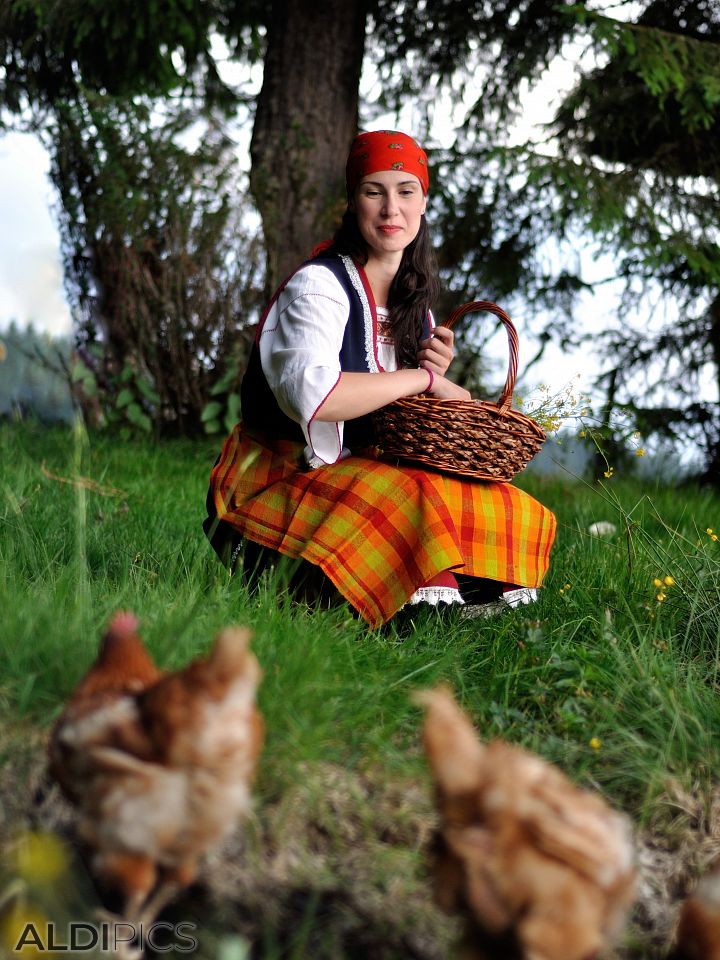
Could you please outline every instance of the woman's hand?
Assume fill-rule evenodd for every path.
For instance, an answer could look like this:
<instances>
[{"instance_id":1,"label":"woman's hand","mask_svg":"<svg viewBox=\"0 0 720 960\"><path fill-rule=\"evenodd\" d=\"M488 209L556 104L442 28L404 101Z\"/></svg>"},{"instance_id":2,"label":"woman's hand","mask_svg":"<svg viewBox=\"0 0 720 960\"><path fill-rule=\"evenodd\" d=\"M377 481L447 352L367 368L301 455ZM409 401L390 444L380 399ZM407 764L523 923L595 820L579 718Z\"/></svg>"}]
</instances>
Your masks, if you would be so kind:
<instances>
[{"instance_id":1,"label":"woman's hand","mask_svg":"<svg viewBox=\"0 0 720 960\"><path fill-rule=\"evenodd\" d=\"M472 399L470 392L454 383L441 375L435 375L430 389L426 392L431 396L437 399L468 400Z\"/></svg>"},{"instance_id":2,"label":"woman's hand","mask_svg":"<svg viewBox=\"0 0 720 960\"><path fill-rule=\"evenodd\" d=\"M418 362L420 368L432 371L436 375L444 375L448 368L454 356L453 346L454 340L454 334L448 327L438 326L433 329L431 337L420 342L420 349L417 354Z\"/></svg>"}]
</instances>

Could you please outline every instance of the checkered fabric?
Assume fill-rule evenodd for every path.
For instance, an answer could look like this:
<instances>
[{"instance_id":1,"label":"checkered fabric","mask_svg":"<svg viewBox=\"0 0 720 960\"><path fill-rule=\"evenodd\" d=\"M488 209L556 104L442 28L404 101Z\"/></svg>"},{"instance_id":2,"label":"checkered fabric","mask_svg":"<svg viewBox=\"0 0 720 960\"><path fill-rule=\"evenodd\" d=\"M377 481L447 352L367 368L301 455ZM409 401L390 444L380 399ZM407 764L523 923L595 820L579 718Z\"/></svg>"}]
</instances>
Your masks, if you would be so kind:
<instances>
[{"instance_id":1,"label":"checkered fabric","mask_svg":"<svg viewBox=\"0 0 720 960\"><path fill-rule=\"evenodd\" d=\"M390 619L418 587L445 569L526 587L540 586L546 570L557 524L552 513L527 494L507 483L468 481L409 466L400 467L359 455L310 471L301 466L302 445L286 441L259 441L238 425L227 439L210 481L218 518L231 524L242 536L293 558L301 558L319 566L341 593L373 627Z\"/></svg>"}]
</instances>

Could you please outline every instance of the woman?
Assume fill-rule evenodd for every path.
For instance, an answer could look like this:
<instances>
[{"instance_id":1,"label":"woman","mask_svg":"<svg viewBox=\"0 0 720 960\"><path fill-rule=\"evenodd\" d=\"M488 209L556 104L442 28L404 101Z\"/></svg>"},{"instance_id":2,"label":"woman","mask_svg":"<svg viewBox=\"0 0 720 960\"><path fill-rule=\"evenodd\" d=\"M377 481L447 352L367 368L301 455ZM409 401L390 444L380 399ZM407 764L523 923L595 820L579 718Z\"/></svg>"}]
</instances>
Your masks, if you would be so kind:
<instances>
[{"instance_id":1,"label":"woman","mask_svg":"<svg viewBox=\"0 0 720 960\"><path fill-rule=\"evenodd\" d=\"M352 144L346 170L348 205L340 230L281 286L263 316L241 388L243 420L231 433L211 474L206 532L223 559L232 566L245 543L244 568L256 562L259 547L308 563L319 570L372 626L385 622L407 603L428 603L526 599L545 574L555 530L554 516L529 496L508 484L469 482L411 466L393 466L374 458L371 413L396 399L426 393L440 399L470 399L469 393L444 376L453 357L453 333L435 325L429 308L438 286L425 216L429 183L427 155L411 137L391 130L360 134Z\"/></svg>"}]
</instances>

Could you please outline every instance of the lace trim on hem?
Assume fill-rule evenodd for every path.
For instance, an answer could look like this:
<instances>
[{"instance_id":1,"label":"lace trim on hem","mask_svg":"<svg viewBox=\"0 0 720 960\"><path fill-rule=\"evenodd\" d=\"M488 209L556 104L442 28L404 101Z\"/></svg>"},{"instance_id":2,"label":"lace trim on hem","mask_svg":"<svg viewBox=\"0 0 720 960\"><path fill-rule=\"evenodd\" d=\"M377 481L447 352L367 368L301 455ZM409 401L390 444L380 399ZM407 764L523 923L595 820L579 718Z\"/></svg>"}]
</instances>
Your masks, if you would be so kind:
<instances>
[{"instance_id":1,"label":"lace trim on hem","mask_svg":"<svg viewBox=\"0 0 720 960\"><path fill-rule=\"evenodd\" d=\"M421 587L415 591L405 604L405 606L417 604L423 602L436 606L440 603L464 605L464 601L458 589L450 587Z\"/></svg>"}]
</instances>

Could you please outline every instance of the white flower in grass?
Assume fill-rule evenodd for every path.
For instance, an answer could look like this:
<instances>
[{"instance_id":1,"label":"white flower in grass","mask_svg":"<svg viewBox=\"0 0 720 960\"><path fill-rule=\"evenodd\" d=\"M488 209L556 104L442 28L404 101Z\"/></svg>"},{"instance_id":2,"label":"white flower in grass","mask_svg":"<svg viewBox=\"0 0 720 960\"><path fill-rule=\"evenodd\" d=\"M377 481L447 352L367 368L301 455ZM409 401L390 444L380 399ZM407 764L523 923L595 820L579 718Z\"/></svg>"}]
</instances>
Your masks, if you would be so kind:
<instances>
[{"instance_id":1,"label":"white flower in grass","mask_svg":"<svg viewBox=\"0 0 720 960\"><path fill-rule=\"evenodd\" d=\"M602 538L609 538L613 536L617 533L617 527L614 523L607 521L600 521L593 523L587 528L587 532L592 536Z\"/></svg>"}]
</instances>

